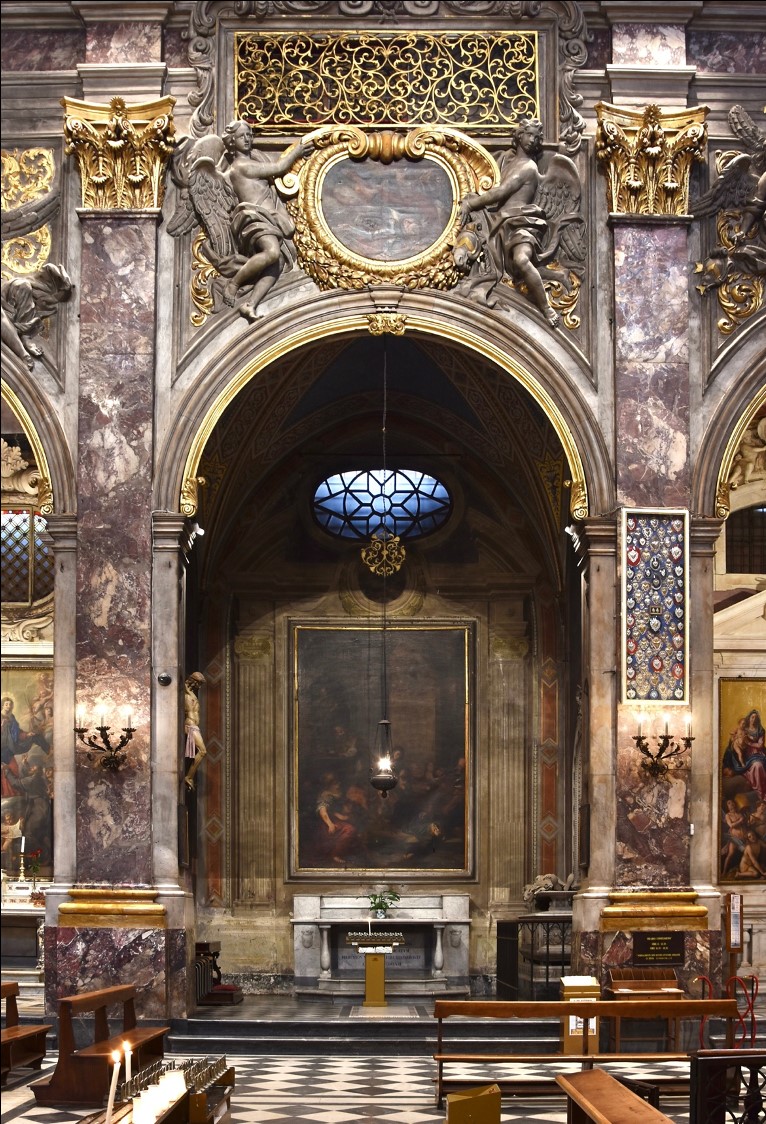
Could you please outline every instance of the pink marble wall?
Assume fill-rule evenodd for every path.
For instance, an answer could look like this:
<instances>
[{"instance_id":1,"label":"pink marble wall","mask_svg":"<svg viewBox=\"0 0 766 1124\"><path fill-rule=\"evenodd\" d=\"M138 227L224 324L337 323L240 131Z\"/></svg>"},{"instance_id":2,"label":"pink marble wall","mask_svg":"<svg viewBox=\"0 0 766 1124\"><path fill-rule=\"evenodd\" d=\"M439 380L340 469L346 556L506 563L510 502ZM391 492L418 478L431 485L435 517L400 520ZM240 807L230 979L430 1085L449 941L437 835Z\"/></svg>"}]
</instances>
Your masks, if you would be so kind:
<instances>
[{"instance_id":1,"label":"pink marble wall","mask_svg":"<svg viewBox=\"0 0 766 1124\"><path fill-rule=\"evenodd\" d=\"M31 31L3 28L0 64L4 71L21 71L74 70L78 62L85 61L85 29L64 29Z\"/></svg>"},{"instance_id":2,"label":"pink marble wall","mask_svg":"<svg viewBox=\"0 0 766 1124\"><path fill-rule=\"evenodd\" d=\"M140 1018L163 1019L168 1015L167 993L169 968L176 972L177 954L167 955L179 942L164 929L60 927L45 929L45 1003L47 1012L56 1012L58 998L122 984L133 984L136 988L136 1013Z\"/></svg>"},{"instance_id":3,"label":"pink marble wall","mask_svg":"<svg viewBox=\"0 0 766 1124\"><path fill-rule=\"evenodd\" d=\"M618 753L616 779L616 854L614 884L622 889L649 887L661 889L684 888L690 884L690 858L688 765L671 768L664 777L653 778L640 768L638 754L630 748Z\"/></svg>"},{"instance_id":4,"label":"pink marble wall","mask_svg":"<svg viewBox=\"0 0 766 1124\"><path fill-rule=\"evenodd\" d=\"M178 27L168 27L163 30L163 59L170 68L184 68L189 66L188 49L188 43L183 37L183 29Z\"/></svg>"},{"instance_id":5,"label":"pink marble wall","mask_svg":"<svg viewBox=\"0 0 766 1124\"><path fill-rule=\"evenodd\" d=\"M160 24L131 22L119 23L90 23L87 28L86 39L87 62L93 64L116 63L144 63L161 61L162 51L162 30Z\"/></svg>"},{"instance_id":6,"label":"pink marble wall","mask_svg":"<svg viewBox=\"0 0 766 1124\"><path fill-rule=\"evenodd\" d=\"M151 779L149 757L151 583L151 501L156 217L124 213L105 215L94 212L83 216L83 255L80 294L81 313L78 475L77 702L91 727L102 709L114 729L124 723L124 708L131 708L135 729L128 765L114 773L78 754L77 787L77 874L79 882L111 882L127 885L151 884Z\"/></svg>"},{"instance_id":7,"label":"pink marble wall","mask_svg":"<svg viewBox=\"0 0 766 1124\"><path fill-rule=\"evenodd\" d=\"M690 489L689 445L688 326L689 267L685 226L619 222L614 229L615 263L615 304L616 338L615 353L616 431L619 435L616 451L617 484L620 505L641 507L687 507Z\"/></svg>"},{"instance_id":8,"label":"pink marble wall","mask_svg":"<svg viewBox=\"0 0 766 1124\"><path fill-rule=\"evenodd\" d=\"M632 966L633 956L633 932L605 932L584 931L572 934L572 970L579 974L594 975L603 987L608 986L607 969ZM684 932L684 964L675 968L681 986L690 998L709 997L709 991L704 988L700 977L705 977L713 982L715 997L720 996L722 960L721 933L717 930L692 930ZM657 930L662 932L662 926L658 923Z\"/></svg>"},{"instance_id":9,"label":"pink marble wall","mask_svg":"<svg viewBox=\"0 0 766 1124\"><path fill-rule=\"evenodd\" d=\"M671 24L651 26L644 24L621 23L614 26L612 30L612 62L621 65L639 65L672 67L686 65L686 39L684 26Z\"/></svg>"},{"instance_id":10,"label":"pink marble wall","mask_svg":"<svg viewBox=\"0 0 766 1124\"><path fill-rule=\"evenodd\" d=\"M762 74L766 73L766 36L754 34L748 31L728 31L717 29L713 32L691 32L688 37L687 52L688 65L696 65L701 73L721 73Z\"/></svg>"}]
</instances>

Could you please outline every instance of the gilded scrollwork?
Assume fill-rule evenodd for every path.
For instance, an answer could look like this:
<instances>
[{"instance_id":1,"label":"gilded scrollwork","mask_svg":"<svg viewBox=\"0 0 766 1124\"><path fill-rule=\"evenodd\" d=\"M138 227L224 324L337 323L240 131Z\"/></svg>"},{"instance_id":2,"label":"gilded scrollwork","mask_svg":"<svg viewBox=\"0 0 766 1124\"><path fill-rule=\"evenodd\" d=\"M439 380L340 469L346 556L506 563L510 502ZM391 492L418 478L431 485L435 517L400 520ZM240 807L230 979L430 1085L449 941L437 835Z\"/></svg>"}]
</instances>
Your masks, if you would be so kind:
<instances>
[{"instance_id":1,"label":"gilded scrollwork","mask_svg":"<svg viewBox=\"0 0 766 1124\"><path fill-rule=\"evenodd\" d=\"M186 478L183 483L180 496L180 513L189 518L197 513L199 501L199 487L206 485L206 477L194 475Z\"/></svg>"},{"instance_id":2,"label":"gilded scrollwork","mask_svg":"<svg viewBox=\"0 0 766 1124\"><path fill-rule=\"evenodd\" d=\"M595 152L606 177L608 206L613 214L629 214L681 216L689 213L689 182L692 162L704 160L707 137L706 106L678 112L664 111L656 105L649 105L642 109L631 109L598 102Z\"/></svg>"},{"instance_id":3,"label":"gilded scrollwork","mask_svg":"<svg viewBox=\"0 0 766 1124\"><path fill-rule=\"evenodd\" d=\"M171 113L176 100L169 96L150 103L127 106L122 98L114 97L107 106L64 97L62 101L65 111L64 131L67 145L66 152L76 154L81 179L82 207L88 209L157 209L161 207L165 188L165 172L175 141L175 130Z\"/></svg>"},{"instance_id":4,"label":"gilded scrollwork","mask_svg":"<svg viewBox=\"0 0 766 1124\"><path fill-rule=\"evenodd\" d=\"M59 192L52 190L56 170L53 152L42 148L2 151L2 279L34 272L47 262L51 248L51 233L49 223L59 209Z\"/></svg>"},{"instance_id":5,"label":"gilded scrollwork","mask_svg":"<svg viewBox=\"0 0 766 1124\"><path fill-rule=\"evenodd\" d=\"M693 202L692 210L695 218L716 217L716 244L704 261L695 263L695 272L701 276L696 289L704 296L714 289L722 314L716 325L721 335L728 335L763 306L766 293L766 131L758 127L742 106L736 105L728 112L729 125L745 149L716 152L717 179L706 193Z\"/></svg>"},{"instance_id":6,"label":"gilded scrollwork","mask_svg":"<svg viewBox=\"0 0 766 1124\"><path fill-rule=\"evenodd\" d=\"M498 175L490 155L456 130L426 128L397 133L388 131L370 133L352 126L323 130L313 135L315 151L296 171L300 176L300 186L286 204L296 226L295 243L299 264L321 289L360 289L371 285L392 284L411 290L426 288L451 289L460 277L450 249L459 231L459 201L466 193L488 188ZM441 175L441 182L448 184L449 197L442 200L444 210L442 228L433 230L433 238L425 237L419 225L422 216L410 212L412 247L393 254L382 251L377 258L364 250L363 240L350 249L328 222L328 175L346 161L357 167L367 161L384 166L401 164L403 191L406 195L406 177L414 165L426 162ZM387 204L381 203L376 221L383 227L385 216L382 208L386 205L399 229L393 235L401 237L402 224L398 209L408 207L408 200L394 198Z\"/></svg>"}]
</instances>

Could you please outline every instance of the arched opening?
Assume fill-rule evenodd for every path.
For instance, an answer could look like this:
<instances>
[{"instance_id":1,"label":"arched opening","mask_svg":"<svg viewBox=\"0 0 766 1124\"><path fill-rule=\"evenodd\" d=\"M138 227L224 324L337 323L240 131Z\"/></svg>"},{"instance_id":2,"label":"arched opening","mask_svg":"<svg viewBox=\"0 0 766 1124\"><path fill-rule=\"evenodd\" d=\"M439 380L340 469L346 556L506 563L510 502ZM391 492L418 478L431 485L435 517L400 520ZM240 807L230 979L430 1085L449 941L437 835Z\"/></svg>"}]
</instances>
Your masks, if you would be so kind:
<instances>
[{"instance_id":1,"label":"arched opening","mask_svg":"<svg viewBox=\"0 0 766 1124\"><path fill-rule=\"evenodd\" d=\"M580 755L576 747L581 668L580 578L567 528L571 521L571 458L545 411L526 387L486 357L434 333L375 337L366 332L319 340L283 355L243 383L209 429L194 470L205 480L195 518L205 534L196 539L187 584L186 665L205 674L204 715L207 755L195 796L196 892L201 932L212 922L225 942L229 915L238 938L225 951L232 970L278 970L290 961L278 925L303 885L348 886L385 879L467 893L483 913L520 902L523 885L541 871L576 872ZM333 473L381 468L385 355L385 455L389 468L422 471L446 486L452 505L446 522L406 545L406 560L386 585L362 561L359 543L327 532L312 515L317 485ZM384 806L370 784L368 727L359 725L370 700L370 639L380 634L383 602L389 627L404 639L392 649L393 737L399 749L397 788ZM337 782L332 832L320 813L321 796ZM235 922L241 911L258 920L246 940ZM481 970L481 934L477 932L473 957Z\"/></svg>"}]
</instances>

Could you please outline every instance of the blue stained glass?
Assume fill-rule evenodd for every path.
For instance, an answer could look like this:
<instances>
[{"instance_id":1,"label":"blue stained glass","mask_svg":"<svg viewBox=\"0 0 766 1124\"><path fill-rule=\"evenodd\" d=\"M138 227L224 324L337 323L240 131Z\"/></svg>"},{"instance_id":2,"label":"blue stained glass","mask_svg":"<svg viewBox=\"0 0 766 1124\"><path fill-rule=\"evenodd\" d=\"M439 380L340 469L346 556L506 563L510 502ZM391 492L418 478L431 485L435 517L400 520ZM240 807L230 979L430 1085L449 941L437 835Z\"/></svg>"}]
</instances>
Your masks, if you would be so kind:
<instances>
[{"instance_id":1,"label":"blue stained glass","mask_svg":"<svg viewBox=\"0 0 766 1124\"><path fill-rule=\"evenodd\" d=\"M451 512L452 505L449 493L440 481L420 471L403 469L391 470L376 469L372 470L357 470L331 475L319 484L314 493L314 514L320 526L329 533L344 538L368 541L375 534L396 535L403 539L413 539L433 532L445 523Z\"/></svg>"}]
</instances>

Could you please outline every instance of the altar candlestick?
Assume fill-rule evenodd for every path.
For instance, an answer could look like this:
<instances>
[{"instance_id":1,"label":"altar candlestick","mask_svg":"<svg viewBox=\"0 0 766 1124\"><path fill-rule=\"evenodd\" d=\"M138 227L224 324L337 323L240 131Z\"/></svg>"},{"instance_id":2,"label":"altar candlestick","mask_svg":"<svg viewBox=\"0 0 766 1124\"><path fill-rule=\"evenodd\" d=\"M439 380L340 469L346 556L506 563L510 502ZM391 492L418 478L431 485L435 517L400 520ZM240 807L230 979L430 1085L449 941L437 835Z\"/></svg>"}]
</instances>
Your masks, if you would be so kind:
<instances>
[{"instance_id":1,"label":"altar candlestick","mask_svg":"<svg viewBox=\"0 0 766 1124\"><path fill-rule=\"evenodd\" d=\"M107 1106L105 1120L105 1124L111 1124L113 1112L116 1089L118 1081L120 1069L120 1055L119 1051L113 1051L111 1055L114 1065Z\"/></svg>"},{"instance_id":2,"label":"altar candlestick","mask_svg":"<svg viewBox=\"0 0 766 1124\"><path fill-rule=\"evenodd\" d=\"M131 1080L132 1076L132 1052L130 1044L128 1041L123 1042L123 1047L125 1063L125 1081L127 1082Z\"/></svg>"}]
</instances>

